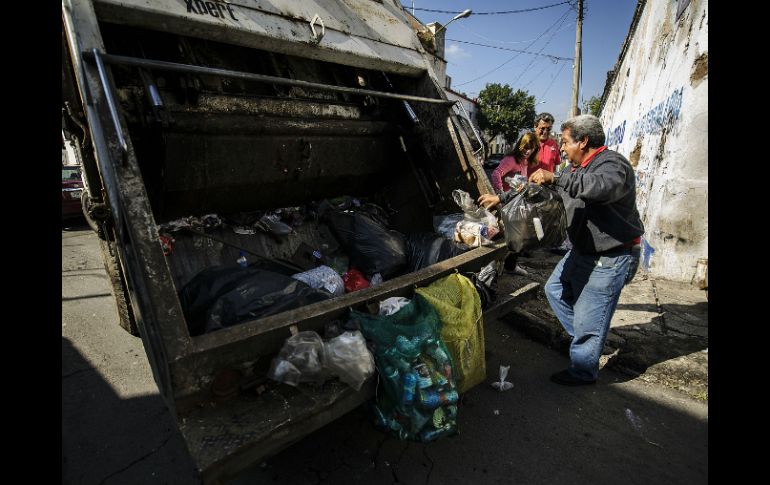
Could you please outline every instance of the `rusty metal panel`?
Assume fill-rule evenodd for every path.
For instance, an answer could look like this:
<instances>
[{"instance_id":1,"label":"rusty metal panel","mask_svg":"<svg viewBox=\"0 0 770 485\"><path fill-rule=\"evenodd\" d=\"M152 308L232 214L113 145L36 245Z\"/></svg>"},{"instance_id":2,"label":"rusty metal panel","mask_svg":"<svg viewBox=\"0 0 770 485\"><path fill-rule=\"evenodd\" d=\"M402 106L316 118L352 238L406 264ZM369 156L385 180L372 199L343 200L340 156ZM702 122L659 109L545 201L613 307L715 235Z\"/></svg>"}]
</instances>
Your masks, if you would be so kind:
<instances>
[{"instance_id":1,"label":"rusty metal panel","mask_svg":"<svg viewBox=\"0 0 770 485\"><path fill-rule=\"evenodd\" d=\"M116 23L138 26L195 37L226 42L285 54L322 60L352 66L376 69L415 76L425 72L426 68L421 46L407 22L400 6L390 1L380 3L369 0L339 0L335 1L307 0L299 2L291 0L244 0L239 3L174 0L160 0L149 2L142 0L101 0L94 3L100 19ZM325 34L316 41L310 23L317 16L324 25ZM314 27L318 32L322 31L317 21Z\"/></svg>"},{"instance_id":2,"label":"rusty metal panel","mask_svg":"<svg viewBox=\"0 0 770 485\"><path fill-rule=\"evenodd\" d=\"M241 395L229 401L212 406L198 407L185 414L180 428L190 452L201 471L204 483L214 483L232 476L289 445L333 420L352 410L374 396L376 377L366 382L359 392L344 384L332 380L319 388L312 387L294 388L287 385L271 385L269 389L258 396L252 389L251 395Z\"/></svg>"}]
</instances>

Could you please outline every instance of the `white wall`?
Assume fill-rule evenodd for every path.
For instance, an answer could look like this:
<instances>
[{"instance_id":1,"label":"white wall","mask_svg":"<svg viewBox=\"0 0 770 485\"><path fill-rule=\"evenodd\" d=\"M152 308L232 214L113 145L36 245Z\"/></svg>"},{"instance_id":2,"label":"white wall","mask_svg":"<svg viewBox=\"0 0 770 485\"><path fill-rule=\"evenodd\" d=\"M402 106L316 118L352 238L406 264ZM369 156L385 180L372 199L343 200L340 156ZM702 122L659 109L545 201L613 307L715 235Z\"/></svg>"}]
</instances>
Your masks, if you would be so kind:
<instances>
[{"instance_id":1,"label":"white wall","mask_svg":"<svg viewBox=\"0 0 770 485\"><path fill-rule=\"evenodd\" d=\"M65 139L62 132L62 165L80 165L80 160L77 151L74 147L71 141Z\"/></svg>"},{"instance_id":2,"label":"white wall","mask_svg":"<svg viewBox=\"0 0 770 485\"><path fill-rule=\"evenodd\" d=\"M691 0L680 18L676 20L678 2L670 0L646 1L635 32L606 100L600 117L607 132L607 145L627 157L636 166L637 204L646 230L643 245L643 267L654 276L677 281L691 282L695 274L698 258L708 258L708 66L708 0Z\"/></svg>"}]
</instances>

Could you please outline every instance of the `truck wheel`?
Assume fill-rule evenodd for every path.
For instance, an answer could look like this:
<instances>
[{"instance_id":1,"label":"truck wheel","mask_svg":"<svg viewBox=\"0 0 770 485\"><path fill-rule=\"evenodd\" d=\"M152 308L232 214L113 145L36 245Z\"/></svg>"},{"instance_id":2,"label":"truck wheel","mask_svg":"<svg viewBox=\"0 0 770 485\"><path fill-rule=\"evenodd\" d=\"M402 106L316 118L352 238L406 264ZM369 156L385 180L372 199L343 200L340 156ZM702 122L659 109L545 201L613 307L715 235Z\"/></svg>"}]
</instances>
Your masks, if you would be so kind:
<instances>
[{"instance_id":1,"label":"truck wheel","mask_svg":"<svg viewBox=\"0 0 770 485\"><path fill-rule=\"evenodd\" d=\"M119 254L117 248L113 248L113 254L110 254L110 242L100 239L100 241L105 269L109 278L112 293L115 299L120 326L129 333L134 336L140 335L131 304L129 300L127 284L119 258Z\"/></svg>"}]
</instances>

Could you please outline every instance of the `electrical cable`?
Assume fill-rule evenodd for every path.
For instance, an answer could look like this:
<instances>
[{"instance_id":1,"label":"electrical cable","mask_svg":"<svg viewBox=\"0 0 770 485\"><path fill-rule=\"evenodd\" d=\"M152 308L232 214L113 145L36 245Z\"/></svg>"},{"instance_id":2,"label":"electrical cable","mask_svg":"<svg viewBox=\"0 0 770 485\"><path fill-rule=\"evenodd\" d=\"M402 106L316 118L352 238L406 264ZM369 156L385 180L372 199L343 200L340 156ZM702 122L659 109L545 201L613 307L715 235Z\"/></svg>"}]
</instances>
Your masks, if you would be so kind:
<instances>
[{"instance_id":1,"label":"electrical cable","mask_svg":"<svg viewBox=\"0 0 770 485\"><path fill-rule=\"evenodd\" d=\"M473 12L472 15L495 15L512 14L528 12L540 10L549 8L565 4L571 4L573 1L566 1L539 7L507 11L487 12ZM461 11L450 11L421 8L408 6L402 4L402 7L407 10L409 9L422 11L435 13L456 14L464 13Z\"/></svg>"},{"instance_id":2,"label":"electrical cable","mask_svg":"<svg viewBox=\"0 0 770 485\"><path fill-rule=\"evenodd\" d=\"M459 23L455 25L464 30L475 36L483 39L488 41L503 44L517 44L531 42L537 39L522 40L520 41L505 41L494 39L489 38L475 32L466 27L463 23ZM557 31L558 32L565 29L571 27L568 25Z\"/></svg>"},{"instance_id":3,"label":"electrical cable","mask_svg":"<svg viewBox=\"0 0 770 485\"><path fill-rule=\"evenodd\" d=\"M460 40L448 38L445 40L456 42L473 45L492 48L534 55L538 55L550 58L554 61L573 61L575 58L569 58L546 54L541 54L524 50L501 47L483 44Z\"/></svg>"},{"instance_id":4,"label":"electrical cable","mask_svg":"<svg viewBox=\"0 0 770 485\"><path fill-rule=\"evenodd\" d=\"M527 83L520 89L525 90L528 88L529 84L530 85L544 73L547 68L548 70L549 65L546 65L542 70Z\"/></svg>"},{"instance_id":5,"label":"electrical cable","mask_svg":"<svg viewBox=\"0 0 770 485\"><path fill-rule=\"evenodd\" d=\"M565 64L562 64L559 70L556 75L556 76L553 77L551 82L543 93L540 97L540 98L544 98L547 93L553 84L563 68L565 67Z\"/></svg>"},{"instance_id":6,"label":"electrical cable","mask_svg":"<svg viewBox=\"0 0 770 485\"><path fill-rule=\"evenodd\" d=\"M514 86L529 69L532 65L535 59L534 59L530 63L519 75L511 84ZM555 31L551 36L545 43L538 53L542 52L545 48L553 39L556 33ZM569 11L567 11L560 19L562 23L566 22Z\"/></svg>"},{"instance_id":7,"label":"electrical cable","mask_svg":"<svg viewBox=\"0 0 770 485\"><path fill-rule=\"evenodd\" d=\"M520 55L522 53L518 53L512 57L493 69L469 81L468 81L454 85L457 87L471 83L483 78L501 68L506 64L510 62ZM552 29L560 22L563 22L568 14L572 9L570 8L553 24L548 28L536 39L531 44L527 46L527 48L531 47L534 43L546 34Z\"/></svg>"}]
</instances>

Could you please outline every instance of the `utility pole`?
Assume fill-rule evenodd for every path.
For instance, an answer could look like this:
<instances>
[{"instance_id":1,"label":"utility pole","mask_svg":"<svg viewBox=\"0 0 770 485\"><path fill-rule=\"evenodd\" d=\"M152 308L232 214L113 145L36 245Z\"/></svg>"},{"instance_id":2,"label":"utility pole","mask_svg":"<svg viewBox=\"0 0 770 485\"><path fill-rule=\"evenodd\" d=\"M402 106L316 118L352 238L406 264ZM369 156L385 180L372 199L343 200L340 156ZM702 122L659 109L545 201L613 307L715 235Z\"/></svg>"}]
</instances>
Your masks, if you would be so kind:
<instances>
[{"instance_id":1,"label":"utility pole","mask_svg":"<svg viewBox=\"0 0 770 485\"><path fill-rule=\"evenodd\" d=\"M578 11L576 31L575 59L573 69L573 84L572 99L570 117L575 117L578 113L578 103L579 85L582 55L582 31L583 9L583 0L578 0Z\"/></svg>"}]
</instances>

